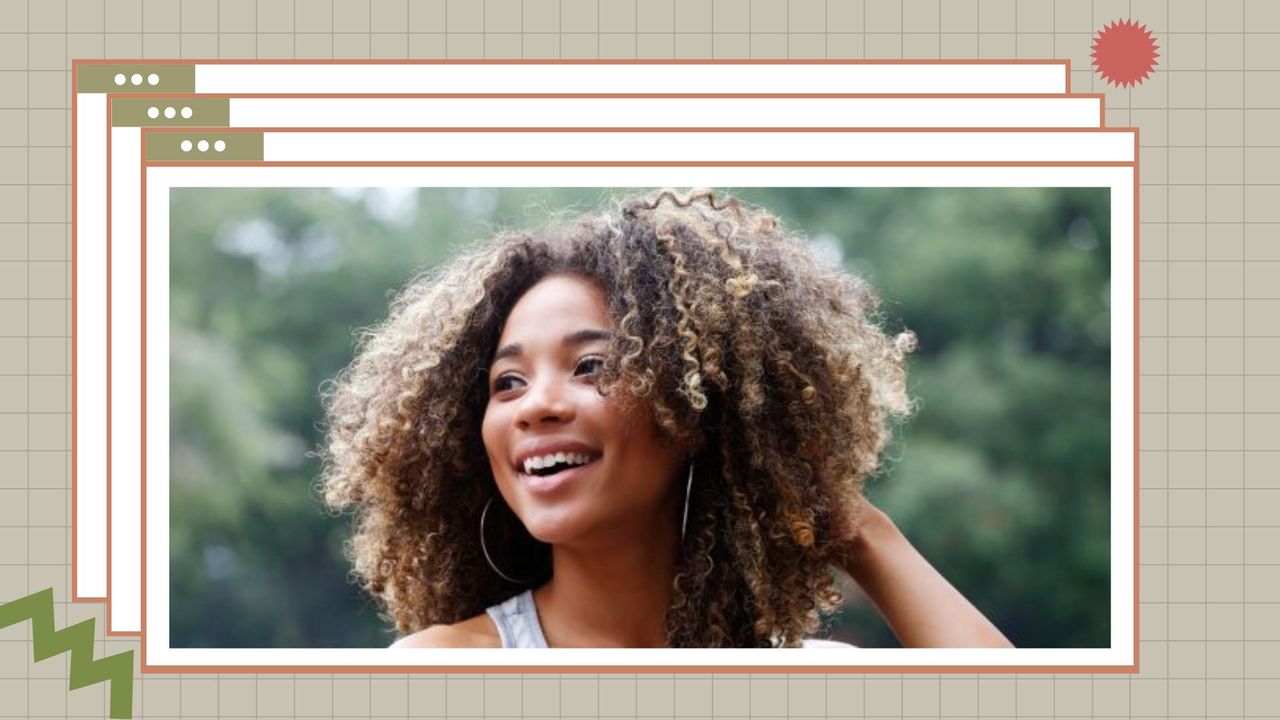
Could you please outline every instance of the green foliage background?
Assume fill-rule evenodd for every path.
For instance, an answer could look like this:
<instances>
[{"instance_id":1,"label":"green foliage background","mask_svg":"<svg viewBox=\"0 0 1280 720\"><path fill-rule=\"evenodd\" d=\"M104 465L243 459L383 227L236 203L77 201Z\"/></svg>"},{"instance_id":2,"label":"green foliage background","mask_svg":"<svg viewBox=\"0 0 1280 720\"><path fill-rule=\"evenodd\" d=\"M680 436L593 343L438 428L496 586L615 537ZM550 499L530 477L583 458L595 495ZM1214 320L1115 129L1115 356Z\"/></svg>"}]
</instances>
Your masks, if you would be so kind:
<instances>
[{"instance_id":1,"label":"green foliage background","mask_svg":"<svg viewBox=\"0 0 1280 720\"><path fill-rule=\"evenodd\" d=\"M1106 647L1109 643L1109 361L1109 194L1105 188L784 188L735 190L735 194L776 211L788 226L805 231L819 253L871 278L883 295L886 327L916 331L921 345L911 361L910 388L920 410L896 432L884 470L868 490L933 564L1021 647ZM351 360L356 330L384 318L388 300L415 272L444 260L458 247L504 226L533 227L568 209L592 209L621 189L449 189L199 188L171 192L171 424L171 636L174 647L383 647L394 638L352 581L341 549L351 522L325 513L315 486L322 415L317 389ZM874 610L848 582L846 606L832 623L831 635L871 648L897 644Z\"/></svg>"}]
</instances>

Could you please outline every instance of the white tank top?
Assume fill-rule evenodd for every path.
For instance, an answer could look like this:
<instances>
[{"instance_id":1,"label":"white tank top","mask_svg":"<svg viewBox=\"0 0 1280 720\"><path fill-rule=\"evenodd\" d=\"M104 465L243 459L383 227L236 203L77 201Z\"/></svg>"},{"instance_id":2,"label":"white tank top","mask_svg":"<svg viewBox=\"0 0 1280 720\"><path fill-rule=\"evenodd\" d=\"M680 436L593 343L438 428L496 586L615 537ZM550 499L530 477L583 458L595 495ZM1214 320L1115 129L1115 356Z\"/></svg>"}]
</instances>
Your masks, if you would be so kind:
<instances>
[{"instance_id":1,"label":"white tank top","mask_svg":"<svg viewBox=\"0 0 1280 720\"><path fill-rule=\"evenodd\" d=\"M538 617L531 590L527 590L499 604L487 608L486 612L494 623L498 631L503 648L548 648ZM835 640L805 639L802 646L806 648L851 648L855 646Z\"/></svg>"},{"instance_id":2,"label":"white tank top","mask_svg":"<svg viewBox=\"0 0 1280 720\"><path fill-rule=\"evenodd\" d=\"M531 589L519 594L497 605L491 606L485 610L495 624L499 633L503 648L547 648L548 644L543 634L533 599Z\"/></svg>"}]
</instances>

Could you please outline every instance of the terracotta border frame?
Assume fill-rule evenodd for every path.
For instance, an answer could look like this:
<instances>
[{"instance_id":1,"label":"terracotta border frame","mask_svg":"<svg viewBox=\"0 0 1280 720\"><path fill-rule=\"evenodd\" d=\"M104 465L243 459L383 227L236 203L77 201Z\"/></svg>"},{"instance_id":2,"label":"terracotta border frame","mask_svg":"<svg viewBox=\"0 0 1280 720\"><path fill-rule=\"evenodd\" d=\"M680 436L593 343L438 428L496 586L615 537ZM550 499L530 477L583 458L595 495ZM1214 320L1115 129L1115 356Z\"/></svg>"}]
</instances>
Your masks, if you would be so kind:
<instances>
[{"instance_id":1,"label":"terracotta border frame","mask_svg":"<svg viewBox=\"0 0 1280 720\"><path fill-rule=\"evenodd\" d=\"M772 65L809 66L914 65L1061 65L1064 77L1064 94L1071 94L1071 61L1067 59L855 59L608 59L600 60L448 59L411 60L375 59L224 59L220 58L156 59L128 58L100 59L73 58L71 62L71 296L71 442L71 602L105 602L109 600L110 576L106 575L104 596L82 596L79 591L78 564L78 464L78 381L78 261L78 126L79 67L109 65L312 65L321 67L333 65L446 67L471 65L548 66L644 66L687 65L715 67ZM109 476L111 464L110 310L106 309L108 323L106 355L107 370L106 407L107 438L105 471ZM107 256L108 298L110 294L110 242L108 237ZM108 478L106 492L108 523L110 518L110 482ZM709 93L681 96L715 98L717 94ZM108 98L107 111L108 140L110 136L110 103ZM786 94L763 94L759 97L792 97ZM109 152L106 164L109 184L110 158ZM105 220L108 234L111 228L109 215ZM588 94L581 97L615 97ZM465 97L484 97L484 92ZM110 543L110 529L107 525L106 534ZM105 556L110 560L110 548ZM106 209L110 211L109 196Z\"/></svg>"},{"instance_id":2,"label":"terracotta border frame","mask_svg":"<svg viewBox=\"0 0 1280 720\"><path fill-rule=\"evenodd\" d=\"M474 166L569 167L592 166L627 167L681 166L898 167L1127 167L1133 168L1133 307L1134 311L1133 362L1133 583L1133 664L1125 666L877 666L818 665L744 666L607 666L607 673L648 674L778 673L917 674L921 673L958 674L997 673L1041 674L1130 674L1139 672L1140 645L1139 444L1140 406L1138 372L1140 366L1139 267L1140 229L1139 128L1077 129L1073 132L1132 132L1134 149L1133 162L904 162L826 161L822 162L696 161L510 162L323 162L237 162L147 162L145 141L150 133L194 132L192 128L145 128L142 133L142 177L141 210L143 383L142 424L142 576L143 580L141 666L144 673L380 674L443 673L527 674L600 673L605 667L589 665L531 666L457 666L435 665L411 666L157 666L148 664L145 636L146 620L146 269L146 198L147 168L169 166L362 167ZM806 132L814 129L761 128L730 129L680 129L685 132ZM296 132L377 132L389 129L320 128L292 130ZM983 129L918 129L922 132L1010 132L1007 128ZM541 129L537 132L584 132L584 128ZM588 132L619 132L618 128L593 128ZM871 132L871 128L839 130L843 132ZM645 132L672 132L677 130L645 128ZM263 129L239 128L238 132L255 132ZM447 132L440 128L421 132ZM277 127L267 131L286 131Z\"/></svg>"}]
</instances>

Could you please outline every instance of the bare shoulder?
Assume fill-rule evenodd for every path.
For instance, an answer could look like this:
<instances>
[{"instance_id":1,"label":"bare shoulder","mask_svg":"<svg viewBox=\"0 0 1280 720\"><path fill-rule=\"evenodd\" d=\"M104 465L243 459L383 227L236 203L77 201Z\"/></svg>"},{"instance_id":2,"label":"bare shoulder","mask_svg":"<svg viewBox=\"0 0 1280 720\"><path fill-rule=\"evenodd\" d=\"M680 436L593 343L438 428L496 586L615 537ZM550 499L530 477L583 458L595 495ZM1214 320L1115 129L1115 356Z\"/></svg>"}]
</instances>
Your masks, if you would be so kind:
<instances>
[{"instance_id":1,"label":"bare shoulder","mask_svg":"<svg viewBox=\"0 0 1280 720\"><path fill-rule=\"evenodd\" d=\"M399 639L390 647L395 648L492 648L501 647L501 641L496 628L488 616L484 613L451 625L434 625Z\"/></svg>"}]
</instances>

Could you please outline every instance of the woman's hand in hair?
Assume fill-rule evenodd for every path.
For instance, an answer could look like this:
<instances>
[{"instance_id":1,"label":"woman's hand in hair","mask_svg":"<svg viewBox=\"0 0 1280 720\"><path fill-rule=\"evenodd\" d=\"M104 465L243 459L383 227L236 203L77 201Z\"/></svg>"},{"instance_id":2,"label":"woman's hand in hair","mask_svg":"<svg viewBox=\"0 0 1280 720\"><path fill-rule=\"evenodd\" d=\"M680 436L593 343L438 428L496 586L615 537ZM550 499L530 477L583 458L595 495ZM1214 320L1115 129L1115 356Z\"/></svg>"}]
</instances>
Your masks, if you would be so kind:
<instances>
[{"instance_id":1,"label":"woman's hand in hair","mask_svg":"<svg viewBox=\"0 0 1280 720\"><path fill-rule=\"evenodd\" d=\"M864 499L833 531L838 548L836 561L859 585L889 625L904 647L1013 647L1007 638L915 549L887 514Z\"/></svg>"}]
</instances>

